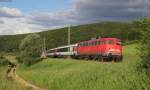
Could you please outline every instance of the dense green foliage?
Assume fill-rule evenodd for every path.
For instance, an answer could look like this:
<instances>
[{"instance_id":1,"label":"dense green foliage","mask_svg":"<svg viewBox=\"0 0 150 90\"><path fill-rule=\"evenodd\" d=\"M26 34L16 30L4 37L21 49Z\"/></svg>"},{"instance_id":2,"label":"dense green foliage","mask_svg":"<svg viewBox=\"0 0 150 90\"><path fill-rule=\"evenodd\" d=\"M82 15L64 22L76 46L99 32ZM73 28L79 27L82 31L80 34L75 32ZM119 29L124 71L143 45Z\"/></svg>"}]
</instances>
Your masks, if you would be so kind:
<instances>
[{"instance_id":1,"label":"dense green foliage","mask_svg":"<svg viewBox=\"0 0 150 90\"><path fill-rule=\"evenodd\" d=\"M9 61L2 55L0 55L0 66L8 65L9 63Z\"/></svg>"},{"instance_id":2,"label":"dense green foliage","mask_svg":"<svg viewBox=\"0 0 150 90\"><path fill-rule=\"evenodd\" d=\"M139 34L139 30L133 23L127 22L126 23L120 22L103 22L101 23L90 24L86 25L74 26L71 27L71 43L76 43L85 40L91 39L91 38L100 36L103 37L115 37L119 38L123 40L123 42L127 40L136 40L138 38ZM66 45L67 43L67 28L60 28L62 29L52 30L41 32L39 33L42 38L46 38L46 45L47 49L53 48L59 46ZM5 51L9 52L16 51L20 50L18 48L21 41L27 34L23 34L25 35L4 36L0 36L0 51Z\"/></svg>"},{"instance_id":3,"label":"dense green foliage","mask_svg":"<svg viewBox=\"0 0 150 90\"><path fill-rule=\"evenodd\" d=\"M137 45L133 44L134 45L128 45L124 47L124 58L123 62L119 63L107 62L85 61L81 60L77 60L67 59L69 60L61 59L48 59L41 62L30 67L21 67L18 71L19 75L23 77L24 79L29 81L36 85L41 87L47 90L149 90L150 88L149 84L150 82L145 74L146 73L141 73L137 71L136 66L140 61L140 58L136 55L137 51L136 49Z\"/></svg>"},{"instance_id":4,"label":"dense green foliage","mask_svg":"<svg viewBox=\"0 0 150 90\"><path fill-rule=\"evenodd\" d=\"M150 70L150 19L145 19L137 22L138 25L141 29L141 35L139 48L140 56L142 60L142 66L145 68L149 68Z\"/></svg>"},{"instance_id":5,"label":"dense green foliage","mask_svg":"<svg viewBox=\"0 0 150 90\"><path fill-rule=\"evenodd\" d=\"M20 63L21 62L22 62L26 65L31 65L35 63L40 60L40 56L42 51L42 42L41 37L37 34L31 34L29 35L21 41L21 43L19 47L21 53L20 54L19 59L18 57Z\"/></svg>"},{"instance_id":6,"label":"dense green foliage","mask_svg":"<svg viewBox=\"0 0 150 90\"><path fill-rule=\"evenodd\" d=\"M18 48L21 41L25 36L26 35L8 35L6 36L0 36L0 51L10 52L14 52L19 50L19 48Z\"/></svg>"}]
</instances>

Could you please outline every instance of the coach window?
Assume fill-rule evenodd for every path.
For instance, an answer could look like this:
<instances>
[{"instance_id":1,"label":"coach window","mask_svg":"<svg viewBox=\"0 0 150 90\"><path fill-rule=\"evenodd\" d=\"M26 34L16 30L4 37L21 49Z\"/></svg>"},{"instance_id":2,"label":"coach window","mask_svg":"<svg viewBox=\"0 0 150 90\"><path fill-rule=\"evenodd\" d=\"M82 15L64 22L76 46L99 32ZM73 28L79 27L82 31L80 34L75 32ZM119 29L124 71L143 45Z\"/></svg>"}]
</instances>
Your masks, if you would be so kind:
<instances>
[{"instance_id":1,"label":"coach window","mask_svg":"<svg viewBox=\"0 0 150 90\"><path fill-rule=\"evenodd\" d=\"M88 42L86 42L86 46L88 46Z\"/></svg>"},{"instance_id":2,"label":"coach window","mask_svg":"<svg viewBox=\"0 0 150 90\"><path fill-rule=\"evenodd\" d=\"M92 46L92 42L90 42L90 46Z\"/></svg>"},{"instance_id":3,"label":"coach window","mask_svg":"<svg viewBox=\"0 0 150 90\"><path fill-rule=\"evenodd\" d=\"M86 46L86 43L84 42L83 46Z\"/></svg>"},{"instance_id":4,"label":"coach window","mask_svg":"<svg viewBox=\"0 0 150 90\"><path fill-rule=\"evenodd\" d=\"M96 41L96 45L99 45L99 41Z\"/></svg>"},{"instance_id":5,"label":"coach window","mask_svg":"<svg viewBox=\"0 0 150 90\"><path fill-rule=\"evenodd\" d=\"M96 46L97 45L97 41L94 41L94 45Z\"/></svg>"},{"instance_id":6,"label":"coach window","mask_svg":"<svg viewBox=\"0 0 150 90\"><path fill-rule=\"evenodd\" d=\"M89 46L91 46L91 42L89 42Z\"/></svg>"},{"instance_id":7,"label":"coach window","mask_svg":"<svg viewBox=\"0 0 150 90\"><path fill-rule=\"evenodd\" d=\"M82 46L82 43L80 43L80 46Z\"/></svg>"},{"instance_id":8,"label":"coach window","mask_svg":"<svg viewBox=\"0 0 150 90\"><path fill-rule=\"evenodd\" d=\"M88 42L86 42L86 46L88 46Z\"/></svg>"},{"instance_id":9,"label":"coach window","mask_svg":"<svg viewBox=\"0 0 150 90\"><path fill-rule=\"evenodd\" d=\"M95 45L94 44L94 42L91 42L91 46Z\"/></svg>"},{"instance_id":10,"label":"coach window","mask_svg":"<svg viewBox=\"0 0 150 90\"><path fill-rule=\"evenodd\" d=\"M91 46L91 44L92 43L88 42L88 46Z\"/></svg>"},{"instance_id":11,"label":"coach window","mask_svg":"<svg viewBox=\"0 0 150 90\"><path fill-rule=\"evenodd\" d=\"M92 46L92 42L90 42L90 46Z\"/></svg>"},{"instance_id":12,"label":"coach window","mask_svg":"<svg viewBox=\"0 0 150 90\"><path fill-rule=\"evenodd\" d=\"M80 46L83 46L83 43L80 43Z\"/></svg>"},{"instance_id":13,"label":"coach window","mask_svg":"<svg viewBox=\"0 0 150 90\"><path fill-rule=\"evenodd\" d=\"M88 44L85 42L84 45L85 46Z\"/></svg>"},{"instance_id":14,"label":"coach window","mask_svg":"<svg viewBox=\"0 0 150 90\"><path fill-rule=\"evenodd\" d=\"M92 46L94 46L94 42L92 42Z\"/></svg>"},{"instance_id":15,"label":"coach window","mask_svg":"<svg viewBox=\"0 0 150 90\"><path fill-rule=\"evenodd\" d=\"M86 46L90 45L88 44L90 43L86 42Z\"/></svg>"},{"instance_id":16,"label":"coach window","mask_svg":"<svg viewBox=\"0 0 150 90\"><path fill-rule=\"evenodd\" d=\"M86 46L88 46L88 42L86 42Z\"/></svg>"},{"instance_id":17,"label":"coach window","mask_svg":"<svg viewBox=\"0 0 150 90\"><path fill-rule=\"evenodd\" d=\"M96 41L94 41L93 43L94 47L96 45Z\"/></svg>"},{"instance_id":18,"label":"coach window","mask_svg":"<svg viewBox=\"0 0 150 90\"><path fill-rule=\"evenodd\" d=\"M94 40L94 46L98 45L97 44L96 40L95 42Z\"/></svg>"},{"instance_id":19,"label":"coach window","mask_svg":"<svg viewBox=\"0 0 150 90\"><path fill-rule=\"evenodd\" d=\"M86 43L85 41L84 46L87 46L87 42Z\"/></svg>"},{"instance_id":20,"label":"coach window","mask_svg":"<svg viewBox=\"0 0 150 90\"><path fill-rule=\"evenodd\" d=\"M98 45L97 44L97 41L94 41L94 46Z\"/></svg>"},{"instance_id":21,"label":"coach window","mask_svg":"<svg viewBox=\"0 0 150 90\"><path fill-rule=\"evenodd\" d=\"M94 41L94 46L96 46L96 41Z\"/></svg>"},{"instance_id":22,"label":"coach window","mask_svg":"<svg viewBox=\"0 0 150 90\"><path fill-rule=\"evenodd\" d=\"M97 45L99 45L99 41L97 41Z\"/></svg>"},{"instance_id":23,"label":"coach window","mask_svg":"<svg viewBox=\"0 0 150 90\"><path fill-rule=\"evenodd\" d=\"M86 42L84 42L84 46L86 46Z\"/></svg>"},{"instance_id":24,"label":"coach window","mask_svg":"<svg viewBox=\"0 0 150 90\"><path fill-rule=\"evenodd\" d=\"M84 46L84 43L82 43L82 46Z\"/></svg>"}]
</instances>

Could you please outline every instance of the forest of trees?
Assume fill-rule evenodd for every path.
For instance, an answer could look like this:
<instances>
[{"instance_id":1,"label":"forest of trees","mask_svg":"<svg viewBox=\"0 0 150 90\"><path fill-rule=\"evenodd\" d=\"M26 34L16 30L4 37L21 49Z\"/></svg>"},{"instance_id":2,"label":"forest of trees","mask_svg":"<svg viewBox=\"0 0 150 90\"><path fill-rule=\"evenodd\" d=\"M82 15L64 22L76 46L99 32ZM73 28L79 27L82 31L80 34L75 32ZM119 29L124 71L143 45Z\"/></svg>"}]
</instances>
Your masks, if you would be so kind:
<instances>
[{"instance_id":1,"label":"forest of trees","mask_svg":"<svg viewBox=\"0 0 150 90\"><path fill-rule=\"evenodd\" d=\"M137 25L133 23L135 22L102 22L100 23L91 24L76 26L72 26L71 29L71 43L76 43L81 41L86 40L97 37L115 37L120 38L123 42L128 41L136 40L138 39L140 35L139 30L140 29L135 26ZM41 38L45 38L46 40L46 45L47 49L52 48L59 46L66 45L67 43L67 28L63 28L55 30L50 30L42 32L37 33L40 34ZM26 37L29 34L24 34L20 35L14 35L0 36L0 52L4 52L2 51L9 52L15 52L19 50L19 44L20 44L22 39Z\"/></svg>"}]
</instances>

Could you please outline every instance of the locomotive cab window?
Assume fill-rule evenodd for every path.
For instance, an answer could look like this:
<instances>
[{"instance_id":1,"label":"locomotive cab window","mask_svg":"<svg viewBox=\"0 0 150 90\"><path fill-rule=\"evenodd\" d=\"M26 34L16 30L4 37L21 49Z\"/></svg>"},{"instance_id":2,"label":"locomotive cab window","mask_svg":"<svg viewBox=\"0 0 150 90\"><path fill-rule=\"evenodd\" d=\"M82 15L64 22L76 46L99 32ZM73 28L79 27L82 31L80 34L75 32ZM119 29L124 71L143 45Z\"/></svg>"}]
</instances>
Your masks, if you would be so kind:
<instances>
[{"instance_id":1,"label":"locomotive cab window","mask_svg":"<svg viewBox=\"0 0 150 90\"><path fill-rule=\"evenodd\" d=\"M121 45L123 44L119 41L115 44L120 45Z\"/></svg>"},{"instance_id":2,"label":"locomotive cab window","mask_svg":"<svg viewBox=\"0 0 150 90\"><path fill-rule=\"evenodd\" d=\"M110 40L106 43L110 44L113 44L113 40Z\"/></svg>"},{"instance_id":3,"label":"locomotive cab window","mask_svg":"<svg viewBox=\"0 0 150 90\"><path fill-rule=\"evenodd\" d=\"M103 44L113 44L114 43L113 40L108 40L103 42L105 43Z\"/></svg>"},{"instance_id":4,"label":"locomotive cab window","mask_svg":"<svg viewBox=\"0 0 150 90\"><path fill-rule=\"evenodd\" d=\"M121 40L116 40L116 44L118 45L122 45Z\"/></svg>"}]
</instances>

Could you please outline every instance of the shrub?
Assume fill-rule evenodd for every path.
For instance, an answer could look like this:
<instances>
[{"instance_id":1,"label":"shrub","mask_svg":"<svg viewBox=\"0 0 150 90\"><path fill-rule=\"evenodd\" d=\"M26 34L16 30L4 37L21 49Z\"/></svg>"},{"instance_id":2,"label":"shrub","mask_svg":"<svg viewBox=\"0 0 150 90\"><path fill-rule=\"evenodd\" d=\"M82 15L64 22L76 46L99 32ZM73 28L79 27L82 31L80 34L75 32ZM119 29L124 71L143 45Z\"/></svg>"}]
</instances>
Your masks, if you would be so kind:
<instances>
[{"instance_id":1,"label":"shrub","mask_svg":"<svg viewBox=\"0 0 150 90\"><path fill-rule=\"evenodd\" d=\"M0 56L0 66L7 65L9 64L9 62L6 58L1 55Z\"/></svg>"},{"instance_id":2,"label":"shrub","mask_svg":"<svg viewBox=\"0 0 150 90\"><path fill-rule=\"evenodd\" d=\"M122 45L124 46L136 43L139 43L137 42L139 41L136 40L132 41L124 42Z\"/></svg>"},{"instance_id":3,"label":"shrub","mask_svg":"<svg viewBox=\"0 0 150 90\"><path fill-rule=\"evenodd\" d=\"M30 66L39 62L43 60L42 59L38 57L24 57L23 59L24 63L26 66Z\"/></svg>"},{"instance_id":4,"label":"shrub","mask_svg":"<svg viewBox=\"0 0 150 90\"><path fill-rule=\"evenodd\" d=\"M40 36L37 34L31 34L29 35L22 40L20 46L19 47L20 51L21 51L19 56L17 58L18 62L26 64L28 66L33 64L39 61L41 61L40 58L42 47L42 42Z\"/></svg>"},{"instance_id":5,"label":"shrub","mask_svg":"<svg viewBox=\"0 0 150 90\"><path fill-rule=\"evenodd\" d=\"M23 61L20 56L17 56L16 59L18 62L19 63L23 63Z\"/></svg>"},{"instance_id":6,"label":"shrub","mask_svg":"<svg viewBox=\"0 0 150 90\"><path fill-rule=\"evenodd\" d=\"M150 19L145 19L140 21L139 20L138 25L141 29L141 35L139 47L139 56L140 56L142 60L141 67L146 69L150 69Z\"/></svg>"}]
</instances>

